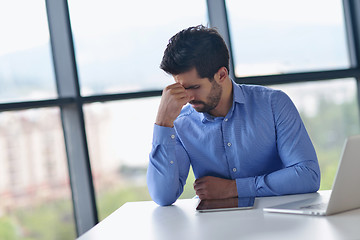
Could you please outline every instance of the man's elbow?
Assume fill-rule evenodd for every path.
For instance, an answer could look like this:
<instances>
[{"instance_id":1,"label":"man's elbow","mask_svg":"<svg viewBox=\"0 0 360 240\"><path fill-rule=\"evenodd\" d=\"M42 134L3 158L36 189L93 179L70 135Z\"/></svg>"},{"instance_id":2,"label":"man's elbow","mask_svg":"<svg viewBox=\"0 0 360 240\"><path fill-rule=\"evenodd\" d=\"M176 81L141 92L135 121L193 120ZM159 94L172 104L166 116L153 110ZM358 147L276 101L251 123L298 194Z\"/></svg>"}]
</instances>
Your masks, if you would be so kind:
<instances>
[{"instance_id":1,"label":"man's elbow","mask_svg":"<svg viewBox=\"0 0 360 240\"><path fill-rule=\"evenodd\" d=\"M313 171L312 174L312 192L315 192L319 190L320 188L321 177L320 170L316 171Z\"/></svg>"},{"instance_id":2,"label":"man's elbow","mask_svg":"<svg viewBox=\"0 0 360 240\"><path fill-rule=\"evenodd\" d=\"M319 166L317 165L319 164L313 164L307 167L306 168L308 173L306 177L307 178L309 179L308 184L308 192L315 192L319 190L320 188L321 175Z\"/></svg>"},{"instance_id":3,"label":"man's elbow","mask_svg":"<svg viewBox=\"0 0 360 240\"><path fill-rule=\"evenodd\" d=\"M156 183L148 180L148 190L151 197L154 202L161 206L168 206L172 204L176 201L177 197L176 193L174 193L174 191L173 186L167 186Z\"/></svg>"},{"instance_id":4,"label":"man's elbow","mask_svg":"<svg viewBox=\"0 0 360 240\"><path fill-rule=\"evenodd\" d=\"M168 206L173 204L176 200L176 198L169 196L168 192L167 194L162 191L155 191L157 190L150 191L150 189L149 188L150 195L153 201L159 205L162 206Z\"/></svg>"},{"instance_id":5,"label":"man's elbow","mask_svg":"<svg viewBox=\"0 0 360 240\"><path fill-rule=\"evenodd\" d=\"M175 201L168 199L160 198L156 198L154 199L153 197L154 202L155 202L160 206L168 206L172 205Z\"/></svg>"},{"instance_id":6,"label":"man's elbow","mask_svg":"<svg viewBox=\"0 0 360 240\"><path fill-rule=\"evenodd\" d=\"M311 161L309 161L295 167L296 173L298 177L297 178L297 185L296 183L297 188L294 188L296 193L309 193L318 191L320 187L320 183L321 177L319 165Z\"/></svg>"}]
</instances>

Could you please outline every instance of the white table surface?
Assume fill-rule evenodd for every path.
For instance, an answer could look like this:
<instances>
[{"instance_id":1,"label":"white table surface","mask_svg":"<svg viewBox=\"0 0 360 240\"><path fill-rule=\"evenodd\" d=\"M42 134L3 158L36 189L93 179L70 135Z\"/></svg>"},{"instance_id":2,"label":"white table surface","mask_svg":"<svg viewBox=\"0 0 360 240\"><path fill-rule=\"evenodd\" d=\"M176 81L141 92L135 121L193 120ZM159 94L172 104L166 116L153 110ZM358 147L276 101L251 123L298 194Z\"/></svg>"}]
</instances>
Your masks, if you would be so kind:
<instances>
[{"instance_id":1,"label":"white table surface","mask_svg":"<svg viewBox=\"0 0 360 240\"><path fill-rule=\"evenodd\" d=\"M360 239L360 209L350 211L330 216L310 216L262 212L262 208L288 202L307 198L313 194L328 194L330 191L321 191L317 193L274 197L255 198L255 208L250 210L200 213L195 210L198 200L192 199L178 200L172 206L162 207L151 201L141 202L130 202L125 204L87 232L78 238L78 240L117 239L124 239L189 240L208 240L217 239L221 240L240 239L274 239L278 240L287 239L323 239L327 240L340 239Z\"/></svg>"}]
</instances>

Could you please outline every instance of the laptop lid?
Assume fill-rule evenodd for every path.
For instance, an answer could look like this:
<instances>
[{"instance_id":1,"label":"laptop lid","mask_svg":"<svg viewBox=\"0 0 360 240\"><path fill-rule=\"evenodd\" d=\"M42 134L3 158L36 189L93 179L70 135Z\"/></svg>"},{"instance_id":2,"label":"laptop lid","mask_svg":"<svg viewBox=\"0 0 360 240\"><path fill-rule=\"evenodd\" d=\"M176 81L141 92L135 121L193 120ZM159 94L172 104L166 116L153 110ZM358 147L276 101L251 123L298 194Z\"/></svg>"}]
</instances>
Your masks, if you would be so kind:
<instances>
[{"instance_id":1,"label":"laptop lid","mask_svg":"<svg viewBox=\"0 0 360 240\"><path fill-rule=\"evenodd\" d=\"M329 202L326 213L328 215L349 210L357 208L360 208L360 187L357 185L360 184L360 135L352 136L347 139L344 145L342 155L334 182L333 184L331 196Z\"/></svg>"},{"instance_id":2,"label":"laptop lid","mask_svg":"<svg viewBox=\"0 0 360 240\"><path fill-rule=\"evenodd\" d=\"M272 212L306 214L317 215L329 215L333 214L358 208L360 208L360 189L357 185L360 181L360 175L359 171L360 167L360 135L348 137L344 144L343 150L335 178L330 196L324 199L316 195L315 197L308 199L279 205L272 207L264 208L264 211ZM309 207L319 205L319 203L327 203L323 210L310 209Z\"/></svg>"}]
</instances>

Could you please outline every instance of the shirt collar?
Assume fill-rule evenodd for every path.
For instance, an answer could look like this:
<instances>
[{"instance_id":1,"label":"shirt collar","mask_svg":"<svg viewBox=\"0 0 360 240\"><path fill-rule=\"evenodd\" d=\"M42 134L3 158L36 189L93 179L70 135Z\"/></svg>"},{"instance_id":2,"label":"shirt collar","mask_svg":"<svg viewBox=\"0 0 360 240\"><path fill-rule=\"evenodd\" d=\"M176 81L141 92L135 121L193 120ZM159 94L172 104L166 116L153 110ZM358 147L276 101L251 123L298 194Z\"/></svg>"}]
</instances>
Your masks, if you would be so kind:
<instances>
[{"instance_id":1,"label":"shirt collar","mask_svg":"<svg viewBox=\"0 0 360 240\"><path fill-rule=\"evenodd\" d=\"M234 102L241 103L245 103L245 99L244 94L242 90L241 85L236 84L232 79L231 82L232 80L233 90L233 104ZM234 104L233 105L234 107Z\"/></svg>"},{"instance_id":2,"label":"shirt collar","mask_svg":"<svg viewBox=\"0 0 360 240\"><path fill-rule=\"evenodd\" d=\"M233 102L232 106L227 115L227 119L231 117L234 110L235 104L236 103L245 103L245 98L242 90L241 87L232 80L233 90ZM200 117L202 122L204 123L208 121L209 122L214 122L216 118L216 117L213 116L207 113L200 113Z\"/></svg>"}]
</instances>

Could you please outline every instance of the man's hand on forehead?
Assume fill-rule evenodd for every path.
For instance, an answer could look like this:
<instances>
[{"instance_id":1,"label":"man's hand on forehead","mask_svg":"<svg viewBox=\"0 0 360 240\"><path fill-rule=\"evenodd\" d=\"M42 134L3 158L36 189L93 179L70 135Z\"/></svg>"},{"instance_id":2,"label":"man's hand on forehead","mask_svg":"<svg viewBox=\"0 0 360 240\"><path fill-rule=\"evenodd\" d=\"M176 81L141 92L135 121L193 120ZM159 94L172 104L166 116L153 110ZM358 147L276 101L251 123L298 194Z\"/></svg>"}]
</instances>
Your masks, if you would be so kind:
<instances>
[{"instance_id":1,"label":"man's hand on forehead","mask_svg":"<svg viewBox=\"0 0 360 240\"><path fill-rule=\"evenodd\" d=\"M156 124L162 126L169 127L173 127L173 123L180 113L183 106L189 102L190 98L186 90L180 83L176 82L176 83L170 85L166 87L163 91L158 113L156 120Z\"/></svg>"}]
</instances>

